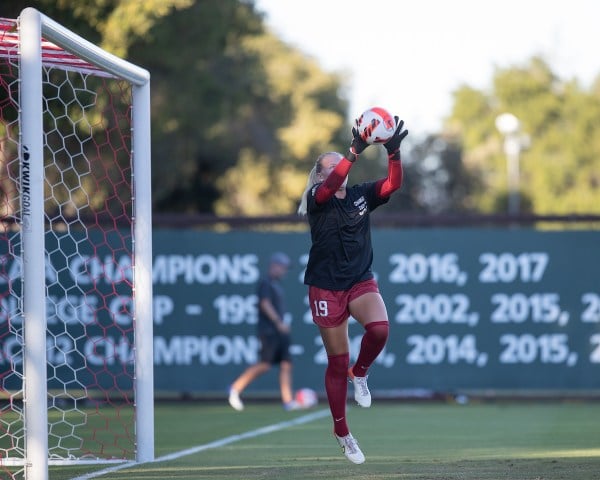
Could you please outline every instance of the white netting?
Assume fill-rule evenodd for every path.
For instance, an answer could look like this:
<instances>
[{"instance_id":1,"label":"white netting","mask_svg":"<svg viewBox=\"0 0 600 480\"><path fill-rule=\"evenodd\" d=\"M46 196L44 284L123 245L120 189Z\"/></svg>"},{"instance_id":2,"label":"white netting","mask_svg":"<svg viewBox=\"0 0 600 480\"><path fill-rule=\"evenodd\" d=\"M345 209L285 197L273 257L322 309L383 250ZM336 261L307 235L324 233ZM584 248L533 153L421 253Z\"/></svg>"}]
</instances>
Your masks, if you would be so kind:
<instances>
[{"instance_id":1,"label":"white netting","mask_svg":"<svg viewBox=\"0 0 600 480\"><path fill-rule=\"evenodd\" d=\"M45 267L47 323L49 459L132 459L135 453L133 398L133 272L131 122L131 85L106 75L97 75L98 69L45 42L43 69L45 205ZM0 422L0 478L22 476L23 466L11 466L24 457L23 392L23 344L21 264L21 211L28 199L20 200L19 167L19 73L15 21L0 19Z\"/></svg>"}]
</instances>

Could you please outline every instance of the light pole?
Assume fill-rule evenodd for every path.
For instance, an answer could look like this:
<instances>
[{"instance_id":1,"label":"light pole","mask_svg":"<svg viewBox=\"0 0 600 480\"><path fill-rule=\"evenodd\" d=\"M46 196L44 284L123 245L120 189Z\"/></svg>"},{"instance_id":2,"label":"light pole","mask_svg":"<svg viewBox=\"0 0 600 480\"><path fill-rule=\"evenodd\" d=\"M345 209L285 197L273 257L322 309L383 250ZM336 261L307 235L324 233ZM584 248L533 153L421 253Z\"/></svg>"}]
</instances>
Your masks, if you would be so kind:
<instances>
[{"instance_id":1,"label":"light pole","mask_svg":"<svg viewBox=\"0 0 600 480\"><path fill-rule=\"evenodd\" d=\"M504 137L504 152L506 156L507 165L508 187L508 214L518 214L520 210L520 192L519 194L520 175L519 166L521 150L524 145L521 133L520 122L516 116L510 113L504 113L497 116L495 123L497 128Z\"/></svg>"}]
</instances>

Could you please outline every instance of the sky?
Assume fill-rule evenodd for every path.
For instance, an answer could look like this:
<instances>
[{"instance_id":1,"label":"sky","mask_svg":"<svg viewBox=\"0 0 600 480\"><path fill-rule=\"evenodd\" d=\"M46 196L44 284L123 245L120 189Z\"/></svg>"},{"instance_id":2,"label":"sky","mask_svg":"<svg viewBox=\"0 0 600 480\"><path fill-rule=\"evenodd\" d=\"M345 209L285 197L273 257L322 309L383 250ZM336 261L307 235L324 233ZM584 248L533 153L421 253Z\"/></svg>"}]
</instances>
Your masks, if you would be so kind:
<instances>
[{"instance_id":1,"label":"sky","mask_svg":"<svg viewBox=\"0 0 600 480\"><path fill-rule=\"evenodd\" d=\"M255 0L258 10L264 12L267 25L282 40L317 60L326 72L344 72L348 88L346 93L350 103L350 115L357 116L370 106L381 106L400 116L412 133L434 133L441 129L443 119L451 113L453 91L464 85L486 91L491 89L495 70L523 66L535 55L541 55L560 78L566 80L576 79L587 89L600 71L600 0L272 0Z\"/></svg>"}]
</instances>

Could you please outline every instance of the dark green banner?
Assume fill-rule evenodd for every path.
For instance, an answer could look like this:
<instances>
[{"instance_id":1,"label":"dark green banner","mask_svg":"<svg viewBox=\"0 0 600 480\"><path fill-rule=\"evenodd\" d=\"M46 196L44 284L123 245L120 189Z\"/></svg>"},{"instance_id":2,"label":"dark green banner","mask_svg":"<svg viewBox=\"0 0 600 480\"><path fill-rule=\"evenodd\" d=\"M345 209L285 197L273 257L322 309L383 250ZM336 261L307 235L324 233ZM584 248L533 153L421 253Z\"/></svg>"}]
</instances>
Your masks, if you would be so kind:
<instances>
[{"instance_id":1,"label":"dark green banner","mask_svg":"<svg viewBox=\"0 0 600 480\"><path fill-rule=\"evenodd\" d=\"M389 343L369 373L372 390L390 394L401 391L516 390L599 390L600 382L600 231L544 232L520 229L416 229L373 231L374 267L387 308L391 329ZM224 393L232 380L257 358L255 285L273 250L285 251L294 262L285 281L286 299L293 335L294 385L322 391L326 356L310 314L303 277L309 246L309 233L207 232L157 229L153 236L154 328L155 385L157 392ZM48 258L48 324L54 338L49 342L50 386L67 383L102 386L102 377L130 384L132 375L131 261L128 249L85 252L77 241L57 237L52 243L78 253ZM13 265L5 250L0 252L4 273L0 278L0 326L4 332L0 339L2 365L18 365L18 340L7 331L8 317L17 322L15 297L6 294L9 283L18 289L19 265ZM276 369L254 383L248 391L271 392L278 390ZM362 332L357 322L350 320L351 357L356 357ZM120 235L106 236L106 244L120 241ZM67 379L59 383L53 379L67 371Z\"/></svg>"},{"instance_id":2,"label":"dark green banner","mask_svg":"<svg viewBox=\"0 0 600 480\"><path fill-rule=\"evenodd\" d=\"M600 232L540 232L529 230L442 229L438 230L374 230L375 255L374 267L387 308L392 330L388 345L372 369L370 383L374 390L432 389L438 391L473 389L583 390L600 388ZM284 250L293 258L293 267L285 281L288 305L293 327L296 387L307 386L321 390L326 358L307 303L307 289L302 280L309 247L308 233L288 234L237 232L224 234L157 231L154 238L155 338L156 389L184 391L224 391L237 374L256 359L254 285L272 250ZM351 357L357 355L362 327L351 321ZM276 375L269 375L252 386L256 389L276 390Z\"/></svg>"}]
</instances>

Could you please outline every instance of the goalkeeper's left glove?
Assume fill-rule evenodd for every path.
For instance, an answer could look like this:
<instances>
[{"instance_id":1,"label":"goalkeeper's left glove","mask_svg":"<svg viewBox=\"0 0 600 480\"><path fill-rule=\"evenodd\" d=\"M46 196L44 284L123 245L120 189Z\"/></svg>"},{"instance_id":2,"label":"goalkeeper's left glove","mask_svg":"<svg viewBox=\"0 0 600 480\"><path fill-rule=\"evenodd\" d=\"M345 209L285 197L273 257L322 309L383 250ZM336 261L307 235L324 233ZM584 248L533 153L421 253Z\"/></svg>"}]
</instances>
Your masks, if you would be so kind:
<instances>
[{"instance_id":1,"label":"goalkeeper's left glove","mask_svg":"<svg viewBox=\"0 0 600 480\"><path fill-rule=\"evenodd\" d=\"M398 116L394 116L397 126L397 127L393 135L384 145L386 149L390 160L400 160L400 145L402 141L408 134L408 130L403 130L404 122L403 120L400 120Z\"/></svg>"}]
</instances>

